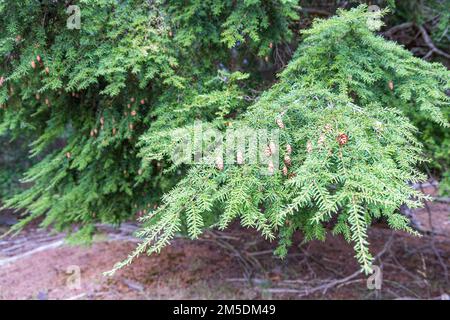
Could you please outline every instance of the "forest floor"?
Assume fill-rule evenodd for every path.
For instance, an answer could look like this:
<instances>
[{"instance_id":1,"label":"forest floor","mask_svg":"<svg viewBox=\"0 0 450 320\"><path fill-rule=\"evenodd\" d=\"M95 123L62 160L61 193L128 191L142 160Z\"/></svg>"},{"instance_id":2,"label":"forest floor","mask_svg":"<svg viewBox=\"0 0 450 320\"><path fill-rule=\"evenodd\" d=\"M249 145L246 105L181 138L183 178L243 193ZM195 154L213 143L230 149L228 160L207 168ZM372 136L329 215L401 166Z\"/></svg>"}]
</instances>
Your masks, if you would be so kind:
<instances>
[{"instance_id":1,"label":"forest floor","mask_svg":"<svg viewBox=\"0 0 450 320\"><path fill-rule=\"evenodd\" d=\"M178 238L158 255L140 257L130 266L118 272L113 277L106 277L101 274L110 269L114 262L124 259L136 245L136 240L131 236L134 226L125 224L120 230L102 227L103 232L90 247L77 247L66 245L61 234L52 234L32 226L17 236L0 239L0 299L335 299L449 299L450 289L450 223L448 202L429 202L425 208L414 211L414 216L424 231L432 231L420 238L408 235L402 232L393 232L381 223L369 231L371 250L377 258L374 264L380 267L381 289L368 289L368 278L359 272L352 247L340 237L330 236L325 242L315 241L303 245L300 236L296 238L287 258L282 261L271 254L275 244L262 240L257 232L235 226L226 232L209 231L198 241Z\"/></svg>"}]
</instances>

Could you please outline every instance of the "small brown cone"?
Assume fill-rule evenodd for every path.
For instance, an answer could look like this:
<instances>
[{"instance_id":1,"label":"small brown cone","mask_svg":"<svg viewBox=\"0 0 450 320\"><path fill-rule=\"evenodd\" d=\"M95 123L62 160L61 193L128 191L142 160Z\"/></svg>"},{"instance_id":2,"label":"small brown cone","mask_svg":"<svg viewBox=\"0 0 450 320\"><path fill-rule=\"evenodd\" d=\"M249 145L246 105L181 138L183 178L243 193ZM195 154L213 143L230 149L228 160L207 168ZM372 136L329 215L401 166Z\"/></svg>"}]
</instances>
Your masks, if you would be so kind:
<instances>
[{"instance_id":1,"label":"small brown cone","mask_svg":"<svg viewBox=\"0 0 450 320\"><path fill-rule=\"evenodd\" d=\"M276 124L277 124L279 128L284 129L285 127L284 123L281 118L277 118L276 120Z\"/></svg>"},{"instance_id":2,"label":"small brown cone","mask_svg":"<svg viewBox=\"0 0 450 320\"><path fill-rule=\"evenodd\" d=\"M272 161L271 160L268 164L268 171L271 176L274 172L274 165Z\"/></svg>"},{"instance_id":3,"label":"small brown cone","mask_svg":"<svg viewBox=\"0 0 450 320\"><path fill-rule=\"evenodd\" d=\"M292 146L289 144L287 144L286 147L286 152L289 156L292 152Z\"/></svg>"},{"instance_id":4,"label":"small brown cone","mask_svg":"<svg viewBox=\"0 0 450 320\"><path fill-rule=\"evenodd\" d=\"M269 146L271 154L275 154L277 149L276 150L276 145L272 140L269 144Z\"/></svg>"},{"instance_id":5,"label":"small brown cone","mask_svg":"<svg viewBox=\"0 0 450 320\"><path fill-rule=\"evenodd\" d=\"M242 165L244 163L244 159L243 155L241 151L238 151L237 154L236 161L237 159L237 164Z\"/></svg>"},{"instance_id":6,"label":"small brown cone","mask_svg":"<svg viewBox=\"0 0 450 320\"><path fill-rule=\"evenodd\" d=\"M345 145L348 141L349 140L348 136L344 133L340 133L337 138L338 143L342 146L343 145Z\"/></svg>"},{"instance_id":7,"label":"small brown cone","mask_svg":"<svg viewBox=\"0 0 450 320\"><path fill-rule=\"evenodd\" d=\"M221 171L224 169L224 165L223 160L221 157L217 157L215 161L216 168Z\"/></svg>"},{"instance_id":8,"label":"small brown cone","mask_svg":"<svg viewBox=\"0 0 450 320\"><path fill-rule=\"evenodd\" d=\"M291 160L290 156L289 155L285 155L284 160L284 162L286 166L290 166L292 161Z\"/></svg>"},{"instance_id":9,"label":"small brown cone","mask_svg":"<svg viewBox=\"0 0 450 320\"><path fill-rule=\"evenodd\" d=\"M392 80L390 80L388 84L389 86L389 88L392 92L394 89L394 84Z\"/></svg>"}]
</instances>

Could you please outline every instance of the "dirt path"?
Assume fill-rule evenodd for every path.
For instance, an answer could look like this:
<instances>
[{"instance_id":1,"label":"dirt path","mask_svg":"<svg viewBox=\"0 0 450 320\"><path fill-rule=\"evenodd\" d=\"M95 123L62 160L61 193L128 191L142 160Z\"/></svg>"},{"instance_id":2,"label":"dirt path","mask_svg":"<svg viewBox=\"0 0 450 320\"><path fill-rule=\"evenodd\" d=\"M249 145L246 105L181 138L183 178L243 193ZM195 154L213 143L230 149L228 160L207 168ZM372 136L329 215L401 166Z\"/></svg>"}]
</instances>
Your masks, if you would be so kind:
<instances>
[{"instance_id":1,"label":"dirt path","mask_svg":"<svg viewBox=\"0 0 450 320\"><path fill-rule=\"evenodd\" d=\"M236 226L226 233L208 233L202 240L194 241L179 238L158 255L140 257L135 263L109 278L103 276L102 272L109 270L115 262L123 260L136 244L130 234L134 227L130 224L117 232L107 228L104 235L90 247L71 247L62 242L63 235L49 235L46 231L29 230L15 238L0 239L0 299L238 299L318 298L341 299L384 298L388 299L415 298L438 299L447 298L450 291L450 286L446 278L450 264L450 233L448 229L448 205L429 204L433 214L433 224L441 236L416 238L399 232L392 232L381 225L370 231L371 251L381 255L375 264L381 266L383 278L381 290L368 290L367 278L359 274L351 246L339 237L330 237L324 242L317 241L301 245L302 238L298 237L287 259L279 260L271 254L274 244L263 241L253 230L244 230ZM417 211L417 216L425 226L429 215L425 209Z\"/></svg>"}]
</instances>

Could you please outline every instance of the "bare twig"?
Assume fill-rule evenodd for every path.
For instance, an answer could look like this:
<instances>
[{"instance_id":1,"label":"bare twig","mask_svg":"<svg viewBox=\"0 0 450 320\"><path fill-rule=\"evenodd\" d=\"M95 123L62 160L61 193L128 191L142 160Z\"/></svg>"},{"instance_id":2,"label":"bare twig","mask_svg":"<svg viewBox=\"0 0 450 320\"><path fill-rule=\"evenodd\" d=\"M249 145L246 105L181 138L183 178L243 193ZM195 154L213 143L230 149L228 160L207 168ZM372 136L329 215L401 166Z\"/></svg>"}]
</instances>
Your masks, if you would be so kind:
<instances>
[{"instance_id":1,"label":"bare twig","mask_svg":"<svg viewBox=\"0 0 450 320\"><path fill-rule=\"evenodd\" d=\"M317 292L320 292L325 295L327 291L335 287L337 287L350 284L358 281L362 281L364 279L354 279L360 275L362 271L358 270L353 273L343 278L331 280L319 285L315 287L310 288L306 287L301 289L285 288L275 288L265 289L266 292L275 293L297 293L299 297L303 297L308 296ZM385 244L382 250L375 256L374 261L380 259L390 248L393 242L394 237L394 233L392 231L389 240Z\"/></svg>"},{"instance_id":2,"label":"bare twig","mask_svg":"<svg viewBox=\"0 0 450 320\"><path fill-rule=\"evenodd\" d=\"M325 16L331 16L331 13L325 10L323 10L315 8L303 8L302 6L301 10L302 12L310 14L315 14Z\"/></svg>"},{"instance_id":3,"label":"bare twig","mask_svg":"<svg viewBox=\"0 0 450 320\"><path fill-rule=\"evenodd\" d=\"M255 270L262 269L262 265L260 263L255 257L245 253L233 246L229 241L225 241L224 239L224 235L212 230L205 231L209 239L203 239L206 241L211 241L230 252L237 258L244 270L244 273L249 282L255 272ZM230 238L225 236L225 239ZM235 237L231 237L232 239Z\"/></svg>"},{"instance_id":4,"label":"bare twig","mask_svg":"<svg viewBox=\"0 0 450 320\"><path fill-rule=\"evenodd\" d=\"M43 246L41 246L30 251L8 258L0 260L0 266L2 266L16 261L23 258L36 254L36 253L56 248L62 245L63 245L64 241L60 240Z\"/></svg>"},{"instance_id":5,"label":"bare twig","mask_svg":"<svg viewBox=\"0 0 450 320\"><path fill-rule=\"evenodd\" d=\"M436 197L432 199L434 200L433 201L437 202L446 203L450 203L450 197Z\"/></svg>"},{"instance_id":6,"label":"bare twig","mask_svg":"<svg viewBox=\"0 0 450 320\"><path fill-rule=\"evenodd\" d=\"M440 55L448 59L450 59L450 54L447 53L436 47L431 38L426 30L423 26L419 25L420 26L417 26L422 35L423 38L427 46L431 49L429 53L425 56L423 58L425 59L432 55L431 54L435 53Z\"/></svg>"},{"instance_id":7,"label":"bare twig","mask_svg":"<svg viewBox=\"0 0 450 320\"><path fill-rule=\"evenodd\" d=\"M391 37L396 33L399 31L403 30L408 29L414 26L415 25L411 22L406 22L392 27L383 33L383 35L387 37Z\"/></svg>"}]
</instances>

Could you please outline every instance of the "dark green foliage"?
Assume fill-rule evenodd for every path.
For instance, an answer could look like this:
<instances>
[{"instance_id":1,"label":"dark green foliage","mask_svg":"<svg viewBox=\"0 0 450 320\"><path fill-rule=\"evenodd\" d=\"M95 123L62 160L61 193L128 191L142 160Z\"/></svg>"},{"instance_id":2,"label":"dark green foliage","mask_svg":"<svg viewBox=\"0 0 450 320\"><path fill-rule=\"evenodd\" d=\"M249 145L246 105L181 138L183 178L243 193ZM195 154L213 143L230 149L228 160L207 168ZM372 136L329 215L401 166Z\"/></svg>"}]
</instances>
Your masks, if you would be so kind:
<instances>
[{"instance_id":1,"label":"dark green foliage","mask_svg":"<svg viewBox=\"0 0 450 320\"><path fill-rule=\"evenodd\" d=\"M87 230L93 230L92 225L97 222L117 223L154 205L163 191L179 179L177 174L162 176L163 163L155 161L141 171L136 142L140 135L182 125L196 116L209 121L219 113L226 113L246 107L240 90L221 81L217 74L220 63L228 64L230 43L239 39L249 65L256 71L258 57L271 42L275 43L289 39L288 20L294 16L293 1L192 1L188 6L181 1L129 1L125 4L113 0L79 1L82 17L81 30L66 28L66 8L58 2L22 0L0 2L0 53L4 61L0 69L0 75L3 79L0 91L0 133L9 132L15 137L29 131L38 137L32 144L33 157L45 153L45 157L26 173L24 180L33 186L5 202L7 206L31 210L31 215L14 228L19 228L34 218L45 215L42 225L64 229L78 223ZM65 146L48 153L47 148L62 136L66 139ZM246 20L245 26L236 28L233 23ZM196 108L201 100L205 108Z\"/></svg>"}]
</instances>

